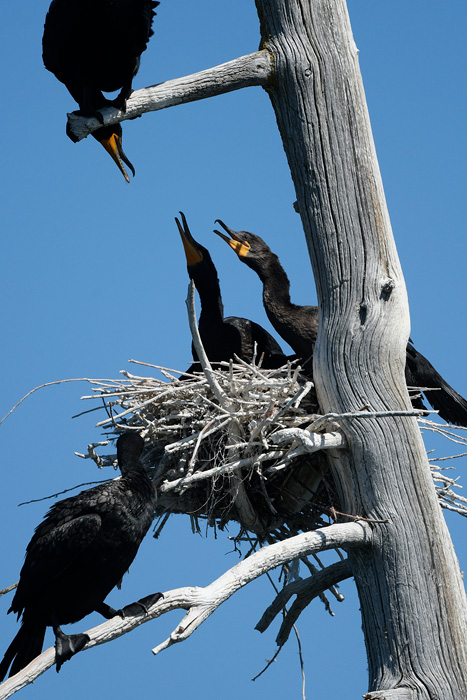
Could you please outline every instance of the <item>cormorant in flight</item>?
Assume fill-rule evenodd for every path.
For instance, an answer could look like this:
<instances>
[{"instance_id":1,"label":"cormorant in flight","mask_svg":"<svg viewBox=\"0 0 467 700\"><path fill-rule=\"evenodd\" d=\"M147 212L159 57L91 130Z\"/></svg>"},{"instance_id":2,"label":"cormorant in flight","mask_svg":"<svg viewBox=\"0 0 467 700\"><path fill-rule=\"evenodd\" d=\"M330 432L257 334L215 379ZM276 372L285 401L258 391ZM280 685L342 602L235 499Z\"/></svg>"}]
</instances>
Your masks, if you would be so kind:
<instances>
[{"instance_id":1,"label":"cormorant in flight","mask_svg":"<svg viewBox=\"0 0 467 700\"><path fill-rule=\"evenodd\" d=\"M122 111L126 111L126 102L132 91L132 81L139 68L141 53L145 50L152 31L152 21L159 2L151 0L52 0L45 21L43 40L43 59L45 67L55 75L67 88L79 106L79 114L96 117L103 125L103 118L98 110L112 104ZM134 174L135 170L122 149L122 129L120 123L96 129L92 134L104 147L114 160L128 182L129 178L124 166L124 162ZM101 93L120 90L115 100L109 100ZM67 129L68 136L74 141L73 134Z\"/></svg>"},{"instance_id":2,"label":"cormorant in flight","mask_svg":"<svg viewBox=\"0 0 467 700\"><path fill-rule=\"evenodd\" d=\"M41 653L46 627L52 625L55 635L57 672L65 661L82 649L90 638L85 634L66 635L59 625L76 622L95 610L108 619L118 614L124 615L132 606L116 611L104 602L107 595L121 580L136 556L140 544L153 520L156 500L156 492L139 459L144 447L144 439L136 433L125 433L117 439L117 457L122 476L54 504L36 530L27 548L18 586L9 611L22 615L21 627L6 652L0 664L0 682L4 678L11 664L10 676L16 674ZM162 594L156 594L140 601L141 606L155 602Z\"/></svg>"},{"instance_id":3,"label":"cormorant in flight","mask_svg":"<svg viewBox=\"0 0 467 700\"><path fill-rule=\"evenodd\" d=\"M188 273L195 285L201 300L201 308L198 325L201 339L208 358L212 362L229 361L235 355L250 363L254 355L255 343L257 347L257 359L263 356L262 365L265 369L277 368L285 364L287 359L276 340L260 325L248 319L237 317L224 318L223 305L217 272L208 250L199 244L191 234L184 214L180 212L182 224L177 217L175 220L184 245ZM193 359L198 359L193 347Z\"/></svg>"},{"instance_id":4,"label":"cormorant in flight","mask_svg":"<svg viewBox=\"0 0 467 700\"><path fill-rule=\"evenodd\" d=\"M283 339L287 342L302 361L305 371L312 375L312 358L318 331L318 306L297 306L291 302L289 280L278 258L259 236L246 231L236 232L225 225L221 220L216 220L228 235L215 229L215 233L225 240L236 253L239 259L258 274L263 284L263 303L270 322ZM450 386L423 355L409 342L407 346L405 376L408 387L421 387L428 401L445 421L467 427L467 401ZM422 400L415 398L411 401L416 408L425 409Z\"/></svg>"}]
</instances>

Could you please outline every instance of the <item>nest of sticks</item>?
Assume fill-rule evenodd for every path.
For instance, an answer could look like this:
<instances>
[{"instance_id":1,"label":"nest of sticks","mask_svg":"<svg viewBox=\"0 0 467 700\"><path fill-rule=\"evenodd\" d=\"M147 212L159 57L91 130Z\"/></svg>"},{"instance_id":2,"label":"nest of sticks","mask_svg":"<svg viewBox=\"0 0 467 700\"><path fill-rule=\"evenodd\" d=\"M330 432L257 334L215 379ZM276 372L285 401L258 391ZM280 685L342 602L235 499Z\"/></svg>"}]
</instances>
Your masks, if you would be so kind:
<instances>
[{"instance_id":1,"label":"nest of sticks","mask_svg":"<svg viewBox=\"0 0 467 700\"><path fill-rule=\"evenodd\" d=\"M103 400L108 416L96 425L114 435L130 430L141 432L147 441L142 460L150 471L158 489L157 515L162 517L172 513L188 513L195 523L202 517L209 526L222 528L232 519L241 525L241 530L255 533L261 537L271 537L275 531L287 530L288 535L311 529L328 522L323 520L337 503L324 456L318 451L311 454L300 446L293 429L304 432L316 418L317 403L313 384L301 375L300 368L289 363L281 369L271 370L237 361L221 364L209 373L180 374L154 365L145 365L161 371L163 379L138 376L123 370L117 380L92 380L93 394L82 398ZM107 442L90 444L86 455L100 466L115 464L116 455L100 456L95 449Z\"/></svg>"}]
</instances>

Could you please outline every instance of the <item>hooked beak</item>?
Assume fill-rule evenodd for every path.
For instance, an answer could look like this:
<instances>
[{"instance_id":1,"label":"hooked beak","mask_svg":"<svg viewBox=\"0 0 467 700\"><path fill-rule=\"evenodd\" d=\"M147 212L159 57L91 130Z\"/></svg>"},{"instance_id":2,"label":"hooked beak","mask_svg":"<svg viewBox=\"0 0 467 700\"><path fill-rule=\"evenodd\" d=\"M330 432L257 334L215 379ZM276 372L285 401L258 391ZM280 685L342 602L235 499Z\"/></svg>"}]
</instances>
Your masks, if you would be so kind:
<instances>
[{"instance_id":1,"label":"hooked beak","mask_svg":"<svg viewBox=\"0 0 467 700\"><path fill-rule=\"evenodd\" d=\"M203 255L198 249L196 242L192 236L187 223L186 218L183 212L179 212L182 219L182 225L176 216L175 219L183 244L188 267L195 265L203 260Z\"/></svg>"},{"instance_id":2,"label":"hooked beak","mask_svg":"<svg viewBox=\"0 0 467 700\"><path fill-rule=\"evenodd\" d=\"M215 228L213 232L220 236L234 251L240 259L244 258L247 256L250 249L250 244L242 239L237 232L231 229L221 220L218 219L214 222L219 224L225 230L228 235L224 234Z\"/></svg>"},{"instance_id":3,"label":"hooked beak","mask_svg":"<svg viewBox=\"0 0 467 700\"><path fill-rule=\"evenodd\" d=\"M115 162L125 178L125 180L129 183L130 179L124 166L125 163L135 177L135 170L132 164L127 157L122 148L122 134L121 127L117 128L118 124L110 127L105 127L102 129L97 129L92 135L99 141Z\"/></svg>"}]
</instances>

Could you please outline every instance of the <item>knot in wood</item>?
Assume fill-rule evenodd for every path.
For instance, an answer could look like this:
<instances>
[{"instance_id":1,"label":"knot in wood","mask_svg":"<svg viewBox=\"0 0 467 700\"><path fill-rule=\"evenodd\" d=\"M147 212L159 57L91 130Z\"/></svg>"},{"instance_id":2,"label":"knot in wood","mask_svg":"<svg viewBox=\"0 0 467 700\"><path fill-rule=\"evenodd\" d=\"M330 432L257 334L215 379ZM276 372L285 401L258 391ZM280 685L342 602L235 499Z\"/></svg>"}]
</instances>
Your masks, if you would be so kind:
<instances>
[{"instance_id":1,"label":"knot in wood","mask_svg":"<svg viewBox=\"0 0 467 700\"><path fill-rule=\"evenodd\" d=\"M381 289L381 297L379 297L385 301L388 301L395 287L395 283L393 279L388 277L385 281L384 279L383 282Z\"/></svg>"}]
</instances>

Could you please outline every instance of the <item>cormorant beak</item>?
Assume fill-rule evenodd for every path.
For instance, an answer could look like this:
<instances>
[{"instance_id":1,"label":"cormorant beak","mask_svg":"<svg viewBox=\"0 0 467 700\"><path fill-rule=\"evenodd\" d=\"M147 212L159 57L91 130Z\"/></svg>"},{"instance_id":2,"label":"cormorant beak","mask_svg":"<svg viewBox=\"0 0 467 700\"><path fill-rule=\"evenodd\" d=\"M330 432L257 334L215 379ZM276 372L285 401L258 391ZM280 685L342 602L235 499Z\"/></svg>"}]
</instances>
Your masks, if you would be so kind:
<instances>
[{"instance_id":1,"label":"cormorant beak","mask_svg":"<svg viewBox=\"0 0 467 700\"><path fill-rule=\"evenodd\" d=\"M242 240L238 233L229 228L223 221L218 219L214 222L219 224L227 232L228 236L215 229L213 232L220 236L224 240L228 243L228 244L235 252L240 259L244 258L247 256L250 249L250 244L246 241Z\"/></svg>"},{"instance_id":2,"label":"cormorant beak","mask_svg":"<svg viewBox=\"0 0 467 700\"><path fill-rule=\"evenodd\" d=\"M122 148L122 130L120 125L116 124L109 127L104 127L93 132L92 135L99 141L115 162L128 183L131 181L124 166L125 163L135 177L135 170L132 164L127 157Z\"/></svg>"},{"instance_id":3,"label":"cormorant beak","mask_svg":"<svg viewBox=\"0 0 467 700\"><path fill-rule=\"evenodd\" d=\"M183 244L188 267L198 264L203 260L203 256L191 234L185 216L183 212L179 212L182 219L183 227L182 225L176 216L175 219Z\"/></svg>"}]
</instances>

